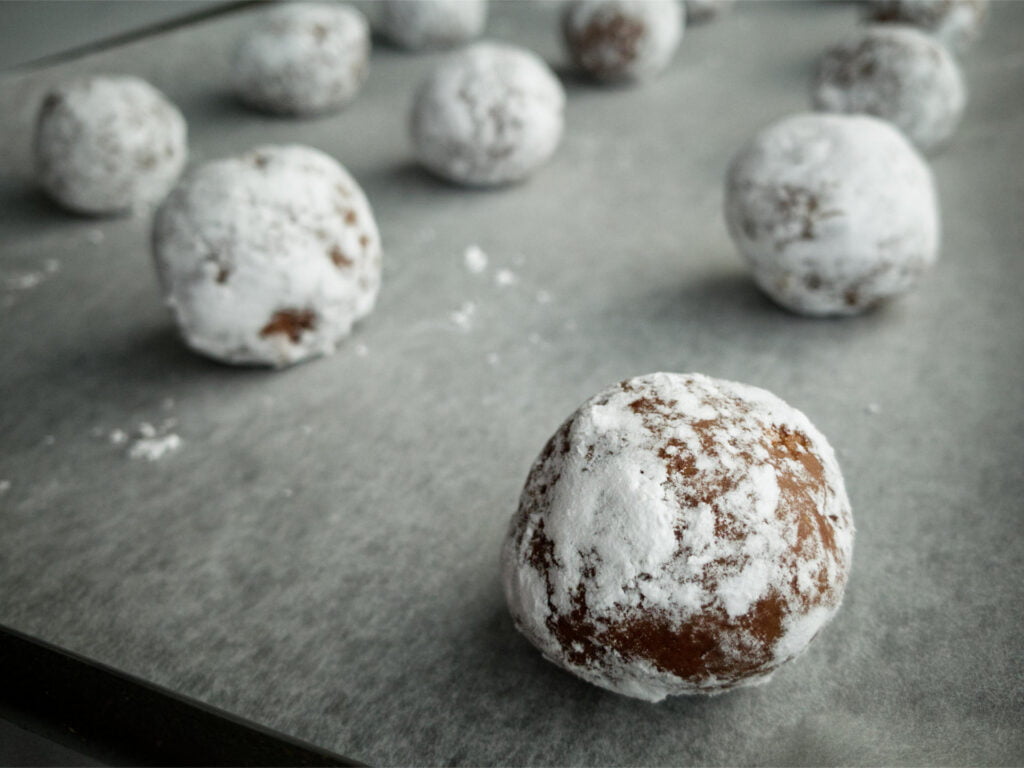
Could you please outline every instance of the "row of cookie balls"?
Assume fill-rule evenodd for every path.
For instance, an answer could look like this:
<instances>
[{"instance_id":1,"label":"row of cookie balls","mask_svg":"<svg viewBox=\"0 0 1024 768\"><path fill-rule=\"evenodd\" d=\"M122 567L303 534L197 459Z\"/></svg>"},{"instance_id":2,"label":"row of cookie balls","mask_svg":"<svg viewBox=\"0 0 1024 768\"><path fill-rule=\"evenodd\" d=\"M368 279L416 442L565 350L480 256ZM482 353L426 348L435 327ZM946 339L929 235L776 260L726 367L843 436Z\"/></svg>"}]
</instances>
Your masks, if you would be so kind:
<instances>
[{"instance_id":1,"label":"row of cookie balls","mask_svg":"<svg viewBox=\"0 0 1024 768\"><path fill-rule=\"evenodd\" d=\"M727 186L727 217L734 239L753 264L756 281L781 304L807 314L850 314L907 289L934 259L938 240L938 213L929 172L914 152L889 130L867 119L804 115L762 132L734 161ZM196 280L165 280L169 301L191 346L227 361L288 364L329 350L372 305L379 285L379 239L368 208L356 219L367 226L356 234L334 233L321 221L316 222L314 253L328 253L331 263L349 277L323 280L324 289L307 298L251 281L232 280L262 247L261 225L282 232L280 222L213 199L197 209L205 220L215 211L222 221L188 224L199 229L200 259L221 289L193 297ZM465 183L496 184L523 178L554 152L562 131L564 95L557 79L536 55L510 46L480 43L442 63L417 94L412 133L421 161L440 175ZM128 182L137 181L155 198L184 164L184 122L164 98L139 80L91 79L52 93L44 102L36 137L41 176L55 192L74 192L94 204L104 200L103 192L137 199ZM223 232L238 232L228 219L252 215L257 219L252 242L224 241ZM567 15L586 7L679 7L673 2L621 4L587 0L567 6ZM304 236L302 217L295 215L296 231L276 246L280 254L299 249ZM240 173L221 174L223 199L234 201L231 184L245 186ZM302 273L307 261L322 272L325 262L315 256L276 267ZM268 18L279 18L282 11L306 13L308 5L277 8ZM255 164L289 173L289 161ZM347 218L353 214L339 203L333 216ZM182 185L187 189L199 185L199 172ZM240 303L238 313L219 306L226 301ZM190 263L188 254L169 258L169 263ZM271 182L268 194L293 186ZM351 179L340 186L361 192ZM317 183L294 186L316 191ZM252 326L237 327L244 317Z\"/></svg>"},{"instance_id":2,"label":"row of cookie balls","mask_svg":"<svg viewBox=\"0 0 1024 768\"><path fill-rule=\"evenodd\" d=\"M186 125L179 111L149 85L134 78L91 78L60 85L45 98L37 123L35 147L37 175L42 187L64 207L90 214L114 213L161 200L180 173L186 162ZM518 180L532 172L552 155L561 136L564 95L553 73L535 56L507 51L496 55L467 56L461 63L447 66L419 91L412 135L422 161L434 172L458 183L489 185ZM341 4L291 3L263 12L237 46L232 65L233 90L242 101L258 109L285 115L310 115L341 109L355 98L367 79L371 43L368 20L357 9ZM398 0L378 3L376 25L390 39L407 48L425 49L456 46L480 34L488 5L482 0ZM590 63L610 35L622 35L618 18L604 19L607 3L576 2L567 11L567 17L602 9L588 26L570 25L575 35L597 41L586 50L570 43L570 50ZM677 41L680 28L678 1L631 4L630 9L658 9L643 33ZM484 71L492 65L512 70L503 79L528 91L517 103L500 84L486 82ZM479 93L480 105L462 94L456 81L465 70L477 70L469 77L484 89L496 84L499 94ZM476 143L460 135L453 150L451 135L489 120L496 125ZM648 44L635 39L637 74L652 70ZM691 0L696 14L708 16L709 0ZM655 46L659 67L666 63L664 45ZM654 23L667 12L670 24ZM489 141L502 146L476 146Z\"/></svg>"}]
</instances>

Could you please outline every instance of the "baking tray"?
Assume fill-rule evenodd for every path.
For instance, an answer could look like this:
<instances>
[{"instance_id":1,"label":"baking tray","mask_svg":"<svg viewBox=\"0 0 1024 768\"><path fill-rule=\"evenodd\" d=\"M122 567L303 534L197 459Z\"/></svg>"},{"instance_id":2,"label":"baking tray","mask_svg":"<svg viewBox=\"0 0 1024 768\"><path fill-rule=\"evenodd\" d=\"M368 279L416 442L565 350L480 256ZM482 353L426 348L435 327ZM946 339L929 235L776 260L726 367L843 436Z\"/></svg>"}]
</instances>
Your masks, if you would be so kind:
<instances>
[{"instance_id":1,"label":"baking tray","mask_svg":"<svg viewBox=\"0 0 1024 768\"><path fill-rule=\"evenodd\" d=\"M524 185L469 192L440 183L416 169L405 132L414 85L439 58L375 47L366 91L340 115L302 122L261 117L236 106L226 88L231 49L252 15L241 12L44 69L11 73L0 79L0 350L0 622L117 669L362 762L431 764L1019 764L1024 761L1024 567L1022 563L1024 283L1024 166L1019 142L1024 132L1024 3L996 3L985 39L962 58L972 97L953 144L932 162L945 216L942 261L913 295L859 318L822 322L789 315L758 294L727 236L720 212L724 169L735 150L761 125L806 107L809 70L820 51L858 23L852 4L744 3L718 21L688 30L670 71L642 89L602 89L567 76L567 133L554 161ZM697 371L767 387L807 413L838 450L858 525L852 577L842 610L805 655L760 688L649 705L588 686L548 663L515 632L504 606L498 571L499 546L530 462L559 422L583 399L613 381L654 370ZM61 213L31 189L29 145L34 112L47 85L83 72L127 72L149 79L184 109L195 163L270 142L304 142L337 156L363 185L377 216L385 246L385 281L377 309L334 356L280 372L225 367L193 355L178 341L156 290L146 219L85 220ZM496 2L487 35L531 46L563 70L553 4ZM141 423L181 436L182 448L153 462L127 456ZM485 273L466 270L463 253L475 244L490 257Z\"/></svg>"}]
</instances>

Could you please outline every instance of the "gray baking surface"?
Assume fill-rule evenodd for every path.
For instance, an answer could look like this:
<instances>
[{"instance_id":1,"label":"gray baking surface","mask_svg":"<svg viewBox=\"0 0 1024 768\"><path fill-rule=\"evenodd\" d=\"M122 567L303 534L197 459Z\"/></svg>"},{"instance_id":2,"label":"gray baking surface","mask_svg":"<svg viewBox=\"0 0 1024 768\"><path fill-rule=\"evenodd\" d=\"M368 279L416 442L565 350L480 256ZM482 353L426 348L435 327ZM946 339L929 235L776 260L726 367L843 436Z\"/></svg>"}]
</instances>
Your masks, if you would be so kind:
<instances>
[{"instance_id":1,"label":"gray baking surface","mask_svg":"<svg viewBox=\"0 0 1024 768\"><path fill-rule=\"evenodd\" d=\"M817 53L857 24L852 5L761 3L688 31L670 72L641 89L600 89L568 77L567 134L553 162L525 184L495 191L465 191L434 181L412 165L404 124L414 84L437 58L376 47L366 91L343 113L309 122L264 118L237 107L224 90L231 45L252 14L242 13L45 70L0 80L0 276L0 481L0 622L364 762L428 764L1021 764L1024 760L1024 471L1024 253L1024 51L1024 3L997 3L985 39L963 57L972 99L955 141L933 163L945 215L942 262L915 294L861 318L822 322L789 315L758 294L726 234L720 211L724 169L732 154L758 127L807 106L808 72ZM618 379L655 370L698 371L764 386L806 412L838 450L859 529L844 608L808 651L762 688L651 705L592 688L546 662L512 627L499 586L498 549L530 463L559 422L587 396ZM334 356L281 372L228 368L193 355L179 343L156 291L145 219L89 220L63 214L30 189L29 127L46 84L84 71L129 72L148 78L180 105L190 122L194 162L269 142L305 142L336 155L364 185L383 232L387 267L378 308ZM521 42L559 62L555 5L497 3L488 34ZM173 417L184 446L157 462L131 459L107 435ZM466 270L463 251L476 243L490 256L486 273ZM471 301L466 328L452 318ZM503 268L517 281L499 286Z\"/></svg>"}]
</instances>

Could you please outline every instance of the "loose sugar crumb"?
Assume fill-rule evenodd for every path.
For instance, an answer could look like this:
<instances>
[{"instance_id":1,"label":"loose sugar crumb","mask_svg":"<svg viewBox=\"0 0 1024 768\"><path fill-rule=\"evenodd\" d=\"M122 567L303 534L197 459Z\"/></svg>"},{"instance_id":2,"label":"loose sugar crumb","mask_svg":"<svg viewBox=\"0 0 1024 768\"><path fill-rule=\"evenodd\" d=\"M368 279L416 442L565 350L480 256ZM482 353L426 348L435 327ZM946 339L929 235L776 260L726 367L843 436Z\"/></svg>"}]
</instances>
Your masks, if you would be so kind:
<instances>
[{"instance_id":1,"label":"loose sugar crumb","mask_svg":"<svg viewBox=\"0 0 1024 768\"><path fill-rule=\"evenodd\" d=\"M466 301L459 309L452 312L450 316L451 321L462 331L467 332L472 328L473 319L476 309L476 305L470 301Z\"/></svg>"},{"instance_id":2,"label":"loose sugar crumb","mask_svg":"<svg viewBox=\"0 0 1024 768\"><path fill-rule=\"evenodd\" d=\"M52 446L55 444L56 440L55 436L51 435L46 435L43 439L43 444L47 446Z\"/></svg>"},{"instance_id":3,"label":"loose sugar crumb","mask_svg":"<svg viewBox=\"0 0 1024 768\"><path fill-rule=\"evenodd\" d=\"M183 441L177 434L172 433L160 436L142 437L136 440L131 447L128 454L131 459L144 459L148 461L157 461L167 455L180 449Z\"/></svg>"},{"instance_id":4,"label":"loose sugar crumb","mask_svg":"<svg viewBox=\"0 0 1024 768\"><path fill-rule=\"evenodd\" d=\"M551 293L547 291L542 289L536 293L536 299L537 303L542 304L549 304L554 299Z\"/></svg>"},{"instance_id":5,"label":"loose sugar crumb","mask_svg":"<svg viewBox=\"0 0 1024 768\"><path fill-rule=\"evenodd\" d=\"M87 242L92 245L99 245L105 240L105 236L102 230L98 229L92 229L87 232L85 237Z\"/></svg>"},{"instance_id":6,"label":"loose sugar crumb","mask_svg":"<svg viewBox=\"0 0 1024 768\"><path fill-rule=\"evenodd\" d=\"M500 356L495 352L489 352L486 357L487 362L492 366L497 366L500 361Z\"/></svg>"},{"instance_id":7,"label":"loose sugar crumb","mask_svg":"<svg viewBox=\"0 0 1024 768\"><path fill-rule=\"evenodd\" d=\"M512 286L518 282L518 278L516 274L510 270L502 269L497 272L495 279L496 284L503 287Z\"/></svg>"},{"instance_id":8,"label":"loose sugar crumb","mask_svg":"<svg viewBox=\"0 0 1024 768\"><path fill-rule=\"evenodd\" d=\"M9 480L0 480L0 495L7 493L10 489L12 484Z\"/></svg>"},{"instance_id":9,"label":"loose sugar crumb","mask_svg":"<svg viewBox=\"0 0 1024 768\"><path fill-rule=\"evenodd\" d=\"M474 274L480 274L486 270L488 263L488 258L485 252L478 246L474 244L467 247L463 255L464 264L467 270Z\"/></svg>"},{"instance_id":10,"label":"loose sugar crumb","mask_svg":"<svg viewBox=\"0 0 1024 768\"><path fill-rule=\"evenodd\" d=\"M877 415L881 413L881 406L877 403L873 402L866 405L865 410L869 415Z\"/></svg>"},{"instance_id":11,"label":"loose sugar crumb","mask_svg":"<svg viewBox=\"0 0 1024 768\"><path fill-rule=\"evenodd\" d=\"M112 445L124 445L128 440L128 435L122 429L113 429L109 435L109 440Z\"/></svg>"},{"instance_id":12,"label":"loose sugar crumb","mask_svg":"<svg viewBox=\"0 0 1024 768\"><path fill-rule=\"evenodd\" d=\"M355 346L355 354L360 357L365 357L368 355L369 351L368 347L364 344L360 343Z\"/></svg>"}]
</instances>

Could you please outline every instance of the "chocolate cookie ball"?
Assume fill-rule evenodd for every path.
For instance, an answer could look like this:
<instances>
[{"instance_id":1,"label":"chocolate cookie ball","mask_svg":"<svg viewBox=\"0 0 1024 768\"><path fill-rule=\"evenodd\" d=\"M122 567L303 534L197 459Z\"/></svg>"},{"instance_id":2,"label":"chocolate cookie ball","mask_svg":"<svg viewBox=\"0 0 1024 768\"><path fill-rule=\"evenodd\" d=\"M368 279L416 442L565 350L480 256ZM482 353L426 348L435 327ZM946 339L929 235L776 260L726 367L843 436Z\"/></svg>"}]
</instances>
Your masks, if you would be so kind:
<instances>
[{"instance_id":1,"label":"chocolate cookie ball","mask_svg":"<svg viewBox=\"0 0 1024 768\"><path fill-rule=\"evenodd\" d=\"M642 80L656 75L668 66L682 37L685 22L678 0L573 0L564 9L562 23L564 40L573 63L589 75L599 80L617 82Z\"/></svg>"},{"instance_id":2,"label":"chocolate cookie ball","mask_svg":"<svg viewBox=\"0 0 1024 768\"><path fill-rule=\"evenodd\" d=\"M178 178L187 158L186 123L180 112L155 88L139 78L127 76L93 76L70 81L56 87L45 96L37 120L34 139L35 170L38 183L56 202L73 211L88 214L116 214L159 202Z\"/></svg>"},{"instance_id":3,"label":"chocolate cookie ball","mask_svg":"<svg viewBox=\"0 0 1024 768\"><path fill-rule=\"evenodd\" d=\"M893 123L923 152L934 151L947 141L958 125L963 113L966 100L966 90L959 66L946 49L931 36L913 27L892 25L883 25L862 30L845 42L828 50L818 64L812 91L812 102L816 109L833 112L870 114Z\"/></svg>"},{"instance_id":4,"label":"chocolate cookie ball","mask_svg":"<svg viewBox=\"0 0 1024 768\"><path fill-rule=\"evenodd\" d=\"M710 20L733 7L735 0L685 0L686 18L687 24L694 23L702 23Z\"/></svg>"},{"instance_id":5,"label":"chocolate cookie ball","mask_svg":"<svg viewBox=\"0 0 1024 768\"><path fill-rule=\"evenodd\" d=\"M447 180L471 186L492 186L522 180L548 160L555 150L562 135L565 96L561 84L544 62L531 52L511 45L485 42L448 56L420 86L416 94L410 123L411 135L417 158L427 169Z\"/></svg>"},{"instance_id":6,"label":"chocolate cookie ball","mask_svg":"<svg viewBox=\"0 0 1024 768\"><path fill-rule=\"evenodd\" d=\"M377 6L378 14L377 26L380 32L397 46L413 51L451 48L478 37L483 31L486 21L488 5L486 0L381 0Z\"/></svg>"},{"instance_id":7,"label":"chocolate cookie ball","mask_svg":"<svg viewBox=\"0 0 1024 768\"><path fill-rule=\"evenodd\" d=\"M227 363L284 366L331 352L350 331L354 322L368 314L374 306L381 279L381 244L374 217L359 185L334 159L312 148L294 146L263 146L242 155L205 164L189 174L160 207L154 226L155 259L163 294L188 345L199 352Z\"/></svg>"},{"instance_id":8,"label":"chocolate cookie ball","mask_svg":"<svg viewBox=\"0 0 1024 768\"><path fill-rule=\"evenodd\" d=\"M239 98L252 107L276 114L303 116L338 110L353 100L361 89L367 77L371 43L368 23L360 12L348 6L313 3L288 3L266 11L237 49L234 65L234 87Z\"/></svg>"},{"instance_id":9,"label":"chocolate cookie ball","mask_svg":"<svg viewBox=\"0 0 1024 768\"><path fill-rule=\"evenodd\" d=\"M502 552L505 594L516 626L549 660L593 684L632 697L658 702L667 695L716 693L766 681L778 667L800 654L839 608L849 571L854 530L843 479L829 443L804 415L764 389L694 374L656 373L627 380L587 400L556 432L532 466Z\"/></svg>"},{"instance_id":10,"label":"chocolate cookie ball","mask_svg":"<svg viewBox=\"0 0 1024 768\"><path fill-rule=\"evenodd\" d=\"M980 36L988 12L989 0L869 0L867 18L874 23L893 22L915 25L934 35L950 48L959 51L969 48Z\"/></svg>"},{"instance_id":11,"label":"chocolate cookie ball","mask_svg":"<svg viewBox=\"0 0 1024 768\"><path fill-rule=\"evenodd\" d=\"M727 178L725 215L731 237L752 266L756 282L774 301L795 312L812 316L857 314L888 298L909 291L936 260L939 242L939 211L930 170L908 141L890 124L870 116L817 114L788 117L759 132L733 159Z\"/></svg>"}]
</instances>

